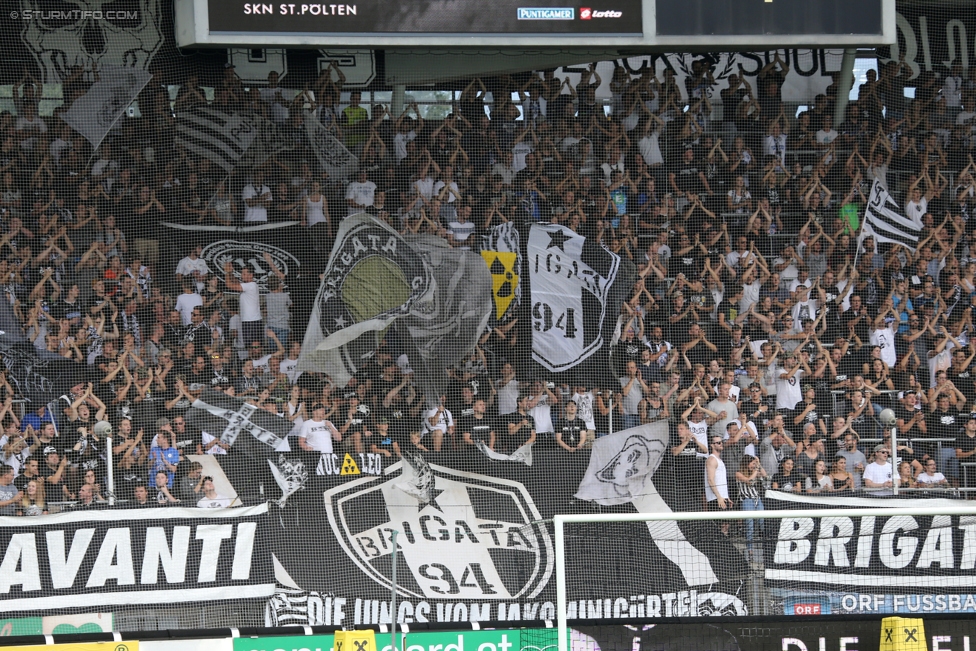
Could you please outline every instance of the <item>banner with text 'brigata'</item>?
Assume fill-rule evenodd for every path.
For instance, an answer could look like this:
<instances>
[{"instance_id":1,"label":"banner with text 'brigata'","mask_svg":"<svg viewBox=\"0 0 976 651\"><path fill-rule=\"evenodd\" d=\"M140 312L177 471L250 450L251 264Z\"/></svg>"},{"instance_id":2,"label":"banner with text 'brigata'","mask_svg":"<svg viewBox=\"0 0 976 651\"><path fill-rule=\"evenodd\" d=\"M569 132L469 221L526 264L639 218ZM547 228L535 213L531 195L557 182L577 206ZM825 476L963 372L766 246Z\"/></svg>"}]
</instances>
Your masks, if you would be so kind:
<instances>
[{"instance_id":1,"label":"banner with text 'brigata'","mask_svg":"<svg viewBox=\"0 0 976 651\"><path fill-rule=\"evenodd\" d=\"M476 450L430 457L329 454L330 473L293 470L302 460L300 452L275 453L281 494L270 477L264 482L260 505L215 510L181 508L80 510L44 516L0 518L0 612L49 613L64 609L124 614L200 603L235 603L248 625L367 626L390 621L392 532L397 531L397 617L401 622L540 621L555 619L555 539L548 520L558 513L615 512L667 513L679 507L675 460L669 452L667 424L662 422L618 432L597 441L593 450L573 454L541 442L535 445L532 465L491 459ZM757 585L788 612L954 612L975 610L976 522L936 517L765 521L765 565L745 564L740 547L743 531L734 527L727 538L718 528L692 523L605 523L567 526L568 614L579 620L748 615ZM858 505L871 508L905 502L839 496L801 503L771 491L764 498L767 509ZM915 499L935 511L960 501ZM268 463L247 465L256 478ZM209 611L207 621L216 626L223 621ZM182 628L193 623L189 607ZM238 474L227 475L238 486Z\"/></svg>"},{"instance_id":2,"label":"banner with text 'brigata'","mask_svg":"<svg viewBox=\"0 0 976 651\"><path fill-rule=\"evenodd\" d=\"M765 521L765 582L774 593L782 595L786 614L889 613L976 613L976 516L925 516L790 518ZM810 509L926 507L936 514L941 507L959 507L961 501L946 499L913 499L801 495L771 491L763 498L766 509Z\"/></svg>"}]
</instances>

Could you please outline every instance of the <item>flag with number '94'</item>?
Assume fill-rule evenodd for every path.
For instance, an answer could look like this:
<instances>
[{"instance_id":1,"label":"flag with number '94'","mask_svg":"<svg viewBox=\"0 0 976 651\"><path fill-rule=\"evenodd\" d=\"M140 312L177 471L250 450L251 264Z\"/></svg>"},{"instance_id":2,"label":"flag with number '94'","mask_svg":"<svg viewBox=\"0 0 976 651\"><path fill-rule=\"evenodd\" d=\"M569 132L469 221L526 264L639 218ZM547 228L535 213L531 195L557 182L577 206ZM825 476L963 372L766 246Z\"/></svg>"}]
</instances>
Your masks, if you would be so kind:
<instances>
[{"instance_id":1,"label":"flag with number '94'","mask_svg":"<svg viewBox=\"0 0 976 651\"><path fill-rule=\"evenodd\" d=\"M524 276L528 276L531 295L529 303L533 360L549 372L559 374L570 371L589 374L585 369L592 368L593 382L609 368L609 347L621 304L626 299L633 275L633 267L593 239L584 237L563 226L551 224L532 224L527 238Z\"/></svg>"}]
</instances>

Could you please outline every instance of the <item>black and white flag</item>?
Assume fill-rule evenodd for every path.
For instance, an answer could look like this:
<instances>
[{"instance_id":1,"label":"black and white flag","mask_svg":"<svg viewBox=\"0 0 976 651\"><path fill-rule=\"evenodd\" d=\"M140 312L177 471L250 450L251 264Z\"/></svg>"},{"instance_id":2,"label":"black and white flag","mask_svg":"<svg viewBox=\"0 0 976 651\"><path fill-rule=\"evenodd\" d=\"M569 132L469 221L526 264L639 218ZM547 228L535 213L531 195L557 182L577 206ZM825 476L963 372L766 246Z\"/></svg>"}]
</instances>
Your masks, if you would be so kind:
<instances>
[{"instance_id":1,"label":"black and white flag","mask_svg":"<svg viewBox=\"0 0 976 651\"><path fill-rule=\"evenodd\" d=\"M230 114L202 106L185 110L178 117L176 127L176 143L194 155L206 158L229 174L237 165L259 134L259 130L253 123L253 118L237 112Z\"/></svg>"},{"instance_id":2,"label":"black and white flag","mask_svg":"<svg viewBox=\"0 0 976 651\"><path fill-rule=\"evenodd\" d=\"M251 456L257 458L272 458L276 452L290 452L290 446L287 438L294 425L286 419L270 413L246 402L242 398L233 397L212 389L207 389L192 405L186 416L187 424L196 429L202 430L228 444L234 449L243 450Z\"/></svg>"},{"instance_id":3,"label":"black and white flag","mask_svg":"<svg viewBox=\"0 0 976 651\"><path fill-rule=\"evenodd\" d=\"M312 113L305 113L304 122L308 139L311 147L323 168L332 179L342 179L347 178L355 172L358 166L358 158L350 152Z\"/></svg>"},{"instance_id":4,"label":"black and white flag","mask_svg":"<svg viewBox=\"0 0 976 651\"><path fill-rule=\"evenodd\" d=\"M588 466L575 497L605 506L631 504L639 513L669 513L673 511L657 490L652 479L668 451L669 437L668 421L659 421L618 432L598 439L594 442ZM647 521L647 528L657 547L680 571L689 586L712 585L718 581L717 573L708 557L688 540L676 521ZM730 550L729 559L735 558Z\"/></svg>"},{"instance_id":5,"label":"black and white flag","mask_svg":"<svg viewBox=\"0 0 976 651\"><path fill-rule=\"evenodd\" d=\"M874 237L876 243L888 242L898 244L914 252L917 246L923 226L919 218L912 218L902 214L898 205L879 181L875 180L873 184L870 197L865 212L860 241L870 234Z\"/></svg>"},{"instance_id":6,"label":"black and white flag","mask_svg":"<svg viewBox=\"0 0 976 651\"><path fill-rule=\"evenodd\" d=\"M135 68L104 66L98 71L98 79L85 94L74 101L68 110L60 114L61 119L89 141L94 149L98 148L107 134L153 76L147 71Z\"/></svg>"},{"instance_id":7,"label":"black and white flag","mask_svg":"<svg viewBox=\"0 0 976 651\"><path fill-rule=\"evenodd\" d=\"M621 305L631 289L634 265L626 263L616 254L596 242L557 224L531 224L529 231L522 279L528 278L531 297L527 306L523 300L523 312L528 309L527 321L531 321L532 359L551 374L572 371L589 375L591 381L605 376L609 367L609 349Z\"/></svg>"},{"instance_id":8,"label":"black and white flag","mask_svg":"<svg viewBox=\"0 0 976 651\"><path fill-rule=\"evenodd\" d=\"M421 257L432 278L430 289L405 317L394 324L411 368L415 370L419 388L435 407L437 396L443 395L449 383L446 369L458 363L475 348L478 339L484 332L492 311L492 279L484 260L478 253L449 247L442 239L427 235L409 236L408 243Z\"/></svg>"},{"instance_id":9,"label":"black and white flag","mask_svg":"<svg viewBox=\"0 0 976 651\"><path fill-rule=\"evenodd\" d=\"M264 533L268 504L264 503L251 507L211 509L183 508L150 508L119 510L76 510L32 518L0 517L0 546L3 556L0 566L0 613L19 613L61 609L70 604L98 607L163 605L270 597L275 592L270 545Z\"/></svg>"},{"instance_id":10,"label":"black and white flag","mask_svg":"<svg viewBox=\"0 0 976 651\"><path fill-rule=\"evenodd\" d=\"M17 394L28 401L32 410L56 400L69 391L71 387L85 379L85 366L47 351L39 350L28 341L9 301L3 300L0 303L0 362L9 382Z\"/></svg>"},{"instance_id":11,"label":"black and white flag","mask_svg":"<svg viewBox=\"0 0 976 651\"><path fill-rule=\"evenodd\" d=\"M431 290L432 276L421 256L390 226L365 213L348 217L341 223L308 324L299 362L299 369L327 373L338 386L345 386L365 357L375 350L379 331L386 329L396 320L407 315L418 301Z\"/></svg>"}]
</instances>

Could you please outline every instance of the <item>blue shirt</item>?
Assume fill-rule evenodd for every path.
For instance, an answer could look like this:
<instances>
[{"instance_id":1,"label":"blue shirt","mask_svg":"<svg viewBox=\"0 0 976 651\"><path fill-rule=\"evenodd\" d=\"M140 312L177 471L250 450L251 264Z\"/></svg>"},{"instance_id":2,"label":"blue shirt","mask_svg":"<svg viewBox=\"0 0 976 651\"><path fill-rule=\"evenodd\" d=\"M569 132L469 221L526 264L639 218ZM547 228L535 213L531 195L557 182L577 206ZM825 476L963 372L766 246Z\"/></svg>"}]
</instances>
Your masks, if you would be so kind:
<instances>
[{"instance_id":1,"label":"blue shirt","mask_svg":"<svg viewBox=\"0 0 976 651\"><path fill-rule=\"evenodd\" d=\"M177 465L179 462L179 451L175 448L171 447L164 449L157 446L151 448L150 453L149 486L155 488L156 486L156 473L162 471L166 472L168 476L168 481L167 485L172 491L174 484L174 472L169 471L163 463L163 459L171 465Z\"/></svg>"},{"instance_id":2,"label":"blue shirt","mask_svg":"<svg viewBox=\"0 0 976 651\"><path fill-rule=\"evenodd\" d=\"M26 431L27 426L31 425L35 431L39 431L41 427L42 423L54 423L54 421L50 411L46 411L43 417L38 416L35 411L25 415L21 421L21 427L22 431Z\"/></svg>"}]
</instances>

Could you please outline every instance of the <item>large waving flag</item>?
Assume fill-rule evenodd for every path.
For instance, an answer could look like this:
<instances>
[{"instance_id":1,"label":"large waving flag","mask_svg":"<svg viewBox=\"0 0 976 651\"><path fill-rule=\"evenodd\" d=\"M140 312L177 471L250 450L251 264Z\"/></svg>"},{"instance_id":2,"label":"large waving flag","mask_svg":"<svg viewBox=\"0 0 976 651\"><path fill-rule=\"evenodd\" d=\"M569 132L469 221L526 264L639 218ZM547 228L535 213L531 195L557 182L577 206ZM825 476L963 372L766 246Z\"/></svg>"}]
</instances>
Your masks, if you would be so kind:
<instances>
[{"instance_id":1,"label":"large waving flag","mask_svg":"<svg viewBox=\"0 0 976 651\"><path fill-rule=\"evenodd\" d=\"M860 239L862 240L869 235L874 236L876 243L889 242L899 244L914 252L918 242L923 225L920 218L911 218L902 214L898 205L879 181L875 179L871 192L870 198L865 210L865 216Z\"/></svg>"}]
</instances>

